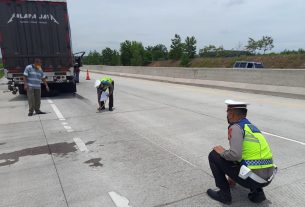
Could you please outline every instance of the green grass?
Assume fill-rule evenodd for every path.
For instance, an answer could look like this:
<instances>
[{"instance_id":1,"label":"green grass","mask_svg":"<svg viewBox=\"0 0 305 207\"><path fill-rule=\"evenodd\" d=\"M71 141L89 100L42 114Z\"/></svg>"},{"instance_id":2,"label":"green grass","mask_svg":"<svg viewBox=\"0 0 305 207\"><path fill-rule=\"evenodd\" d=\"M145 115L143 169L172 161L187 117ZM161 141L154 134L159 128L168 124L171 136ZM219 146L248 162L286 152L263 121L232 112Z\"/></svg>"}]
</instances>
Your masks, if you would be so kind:
<instances>
[{"instance_id":1,"label":"green grass","mask_svg":"<svg viewBox=\"0 0 305 207\"><path fill-rule=\"evenodd\" d=\"M265 55L249 56L245 56L230 58L197 58L192 61L191 67L215 67L228 68L232 68L236 60L237 61L254 61L263 62L264 66L267 68L276 68L301 69L305 69L305 55L303 54L293 54L289 55Z\"/></svg>"},{"instance_id":2,"label":"green grass","mask_svg":"<svg viewBox=\"0 0 305 207\"><path fill-rule=\"evenodd\" d=\"M305 69L305 54L290 54L286 55L278 54L271 54L269 55L244 56L237 57L227 58L216 57L218 58L196 58L191 61L190 67L194 67L221 68L232 68L236 60L237 61L254 61L263 62L265 68L290 69ZM157 61L149 65L151 66L160 67L175 67L179 66L178 61Z\"/></svg>"},{"instance_id":3,"label":"green grass","mask_svg":"<svg viewBox=\"0 0 305 207\"><path fill-rule=\"evenodd\" d=\"M4 75L4 74L3 70L1 70L0 71L0 77L1 79ZM2 68L3 66L0 62L0 69L3 69Z\"/></svg>"}]
</instances>

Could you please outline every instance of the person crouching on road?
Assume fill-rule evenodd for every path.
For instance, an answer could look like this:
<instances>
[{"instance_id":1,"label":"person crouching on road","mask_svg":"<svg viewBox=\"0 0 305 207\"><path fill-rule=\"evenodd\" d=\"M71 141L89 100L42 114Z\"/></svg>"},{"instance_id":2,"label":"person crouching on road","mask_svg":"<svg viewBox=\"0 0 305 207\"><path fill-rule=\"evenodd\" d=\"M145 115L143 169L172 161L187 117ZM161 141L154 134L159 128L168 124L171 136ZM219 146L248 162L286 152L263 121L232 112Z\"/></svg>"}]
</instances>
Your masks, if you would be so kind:
<instances>
[{"instance_id":1,"label":"person crouching on road","mask_svg":"<svg viewBox=\"0 0 305 207\"><path fill-rule=\"evenodd\" d=\"M207 194L213 199L226 204L231 204L232 200L230 190L230 185L237 183L246 188L250 189L250 193L248 195L248 199L253 202L258 203L264 201L266 198L262 187L269 185L276 172L276 168L274 164L271 150L267 141L259 129L252 124L250 122L246 117L247 113L247 104L242 102L238 102L230 100L226 100L227 108L227 119L229 124L228 131L228 138L230 146L229 150L224 149L222 146L215 146L209 156L209 164L215 180L216 185L219 189L218 191L210 189L207 190ZM229 177L227 181L226 175Z\"/></svg>"},{"instance_id":2,"label":"person crouching on road","mask_svg":"<svg viewBox=\"0 0 305 207\"><path fill-rule=\"evenodd\" d=\"M108 88L109 106L109 111L113 111L113 96L114 86L114 82L111 77L106 76L95 82L95 86L97 89L97 94L99 107L98 110L100 111L105 109L105 102L107 101L101 101L101 97L103 92L107 92L106 91Z\"/></svg>"},{"instance_id":3,"label":"person crouching on road","mask_svg":"<svg viewBox=\"0 0 305 207\"><path fill-rule=\"evenodd\" d=\"M41 67L42 63L41 59L37 58L34 60L34 64L28 65L25 69L23 74L24 76L23 81L24 79L24 88L27 92L29 108L29 111L28 116L32 116L34 111L34 109L36 114L45 114L45 112L40 111L41 99L41 80L45 84L46 90L49 91L49 88L46 79L46 77L43 72Z\"/></svg>"}]
</instances>

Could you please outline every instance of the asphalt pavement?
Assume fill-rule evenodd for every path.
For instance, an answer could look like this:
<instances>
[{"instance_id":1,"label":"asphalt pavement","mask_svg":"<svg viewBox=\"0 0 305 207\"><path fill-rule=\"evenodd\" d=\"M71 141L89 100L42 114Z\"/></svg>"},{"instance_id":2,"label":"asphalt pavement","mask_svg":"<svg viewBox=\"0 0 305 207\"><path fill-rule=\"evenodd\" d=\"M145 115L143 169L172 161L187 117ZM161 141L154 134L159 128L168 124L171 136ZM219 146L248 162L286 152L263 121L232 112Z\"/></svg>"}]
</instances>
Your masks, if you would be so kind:
<instances>
[{"instance_id":1,"label":"asphalt pavement","mask_svg":"<svg viewBox=\"0 0 305 207\"><path fill-rule=\"evenodd\" d=\"M248 190L238 186L232 189L233 202L232 206L305 206L305 160L305 100L279 97L167 83L112 76L115 82L114 111L110 112L107 104L105 112L97 113L97 99L94 81L102 75L90 73L91 80L85 80L85 74L81 74L81 81L76 94L66 94L42 99L41 110L48 113L44 115L27 116L28 108L26 96L14 95L7 91L6 80L0 80L0 207L7 207L154 207L185 207L224 206L210 199L206 194L207 188L216 188L208 163L207 157L213 146L220 144L228 148L225 98L249 102L248 118L263 131L271 146L279 171L272 183L264 189L268 199L261 204L252 204L247 198Z\"/></svg>"}]
</instances>

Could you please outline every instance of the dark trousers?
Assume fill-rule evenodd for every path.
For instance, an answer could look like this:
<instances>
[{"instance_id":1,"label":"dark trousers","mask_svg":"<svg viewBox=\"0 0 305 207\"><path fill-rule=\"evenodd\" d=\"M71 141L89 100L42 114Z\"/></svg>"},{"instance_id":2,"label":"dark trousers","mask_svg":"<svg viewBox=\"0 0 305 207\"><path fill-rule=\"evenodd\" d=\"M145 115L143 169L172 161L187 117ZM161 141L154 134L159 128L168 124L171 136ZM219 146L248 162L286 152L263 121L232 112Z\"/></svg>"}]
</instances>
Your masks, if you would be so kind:
<instances>
[{"instance_id":1,"label":"dark trousers","mask_svg":"<svg viewBox=\"0 0 305 207\"><path fill-rule=\"evenodd\" d=\"M29 106L29 112L32 113L34 112L35 109L35 112L39 112L40 111L41 99L41 89L34 89L30 87L29 87L27 91L27 94Z\"/></svg>"},{"instance_id":2,"label":"dark trousers","mask_svg":"<svg viewBox=\"0 0 305 207\"><path fill-rule=\"evenodd\" d=\"M239 177L239 173L241 166L238 162L236 162L228 161L221 157L217 152L213 150L209 155L209 161L210 167L214 177L216 185L219 189L226 191L229 191L230 188L226 176L227 175L233 180L243 187L253 190L265 187L269 184L269 182L264 184L258 183L250 178L245 179L245 180Z\"/></svg>"},{"instance_id":3,"label":"dark trousers","mask_svg":"<svg viewBox=\"0 0 305 207\"><path fill-rule=\"evenodd\" d=\"M75 72L74 76L76 84L77 83L79 83L79 71L77 72Z\"/></svg>"},{"instance_id":4,"label":"dark trousers","mask_svg":"<svg viewBox=\"0 0 305 207\"><path fill-rule=\"evenodd\" d=\"M109 108L111 109L113 106L113 100L114 86L114 81L112 81L112 84L113 88L112 92L110 91L108 92L112 94L110 95L109 96ZM101 106L104 107L105 107L105 105L104 101L101 101Z\"/></svg>"}]
</instances>

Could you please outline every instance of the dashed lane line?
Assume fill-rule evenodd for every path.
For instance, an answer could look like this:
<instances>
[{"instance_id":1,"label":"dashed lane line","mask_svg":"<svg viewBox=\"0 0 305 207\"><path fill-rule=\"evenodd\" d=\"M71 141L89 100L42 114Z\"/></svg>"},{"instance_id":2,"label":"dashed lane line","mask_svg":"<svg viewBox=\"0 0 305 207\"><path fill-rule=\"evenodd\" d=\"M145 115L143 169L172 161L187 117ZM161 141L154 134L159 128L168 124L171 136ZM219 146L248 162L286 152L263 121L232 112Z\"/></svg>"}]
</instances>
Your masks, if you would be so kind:
<instances>
[{"instance_id":1,"label":"dashed lane line","mask_svg":"<svg viewBox=\"0 0 305 207\"><path fill-rule=\"evenodd\" d=\"M266 132L262 131L262 133L278 138L288 141L300 144L301 145L305 146L305 143L300 141L289 138L288 138L281 136ZM59 120L64 121L66 120L63 116L59 109L57 107L51 99L48 99L48 101L53 109ZM64 122L62 123L67 131L68 132L72 132L74 131L71 127L65 126L68 123ZM191 165L195 167L197 166L193 164L181 157L169 151L172 155L173 154L181 159L185 161ZM167 151L169 150L165 149L163 149Z\"/></svg>"},{"instance_id":2,"label":"dashed lane line","mask_svg":"<svg viewBox=\"0 0 305 207\"><path fill-rule=\"evenodd\" d=\"M79 138L73 138L73 139L76 144L78 148L81 152L88 152L89 151L84 142Z\"/></svg>"},{"instance_id":3,"label":"dashed lane line","mask_svg":"<svg viewBox=\"0 0 305 207\"><path fill-rule=\"evenodd\" d=\"M51 99L46 100L48 101L53 109L53 110L57 116L59 120L64 121L66 120L63 115L58 108ZM67 122L63 122L60 124L62 124L68 133L74 132L73 128L70 125L69 127Z\"/></svg>"},{"instance_id":4,"label":"dashed lane line","mask_svg":"<svg viewBox=\"0 0 305 207\"><path fill-rule=\"evenodd\" d=\"M70 126L64 125L64 128L67 130L72 130L72 127Z\"/></svg>"},{"instance_id":5,"label":"dashed lane line","mask_svg":"<svg viewBox=\"0 0 305 207\"><path fill-rule=\"evenodd\" d=\"M64 129L65 128L68 133L69 131L69 133L74 131L72 127L70 126L64 125Z\"/></svg>"},{"instance_id":6,"label":"dashed lane line","mask_svg":"<svg viewBox=\"0 0 305 207\"><path fill-rule=\"evenodd\" d=\"M117 207L133 207L129 205L129 200L126 198L120 195L115 192L109 192L109 196L110 196L113 202L116 206ZM76 144L78 148L81 152L87 152L89 151L84 142L79 138L73 138L73 139ZM64 121L65 121L65 118L57 107L52 100L48 99L48 101L53 109L59 120ZM69 132L72 132L73 130L71 126L69 126L67 122L62 122L63 127ZM178 156L181 160L182 159L190 164L194 166L192 163L190 163L186 160ZM173 154L172 151L171 153Z\"/></svg>"},{"instance_id":7,"label":"dashed lane line","mask_svg":"<svg viewBox=\"0 0 305 207\"><path fill-rule=\"evenodd\" d=\"M52 103L50 104L53 110L57 116L59 120L64 121L66 120L60 111L54 103Z\"/></svg>"},{"instance_id":8,"label":"dashed lane line","mask_svg":"<svg viewBox=\"0 0 305 207\"><path fill-rule=\"evenodd\" d=\"M115 192L108 192L109 195L113 202L116 206L117 207L131 207L133 206L129 205L129 200L126 198L120 195Z\"/></svg>"}]
</instances>

